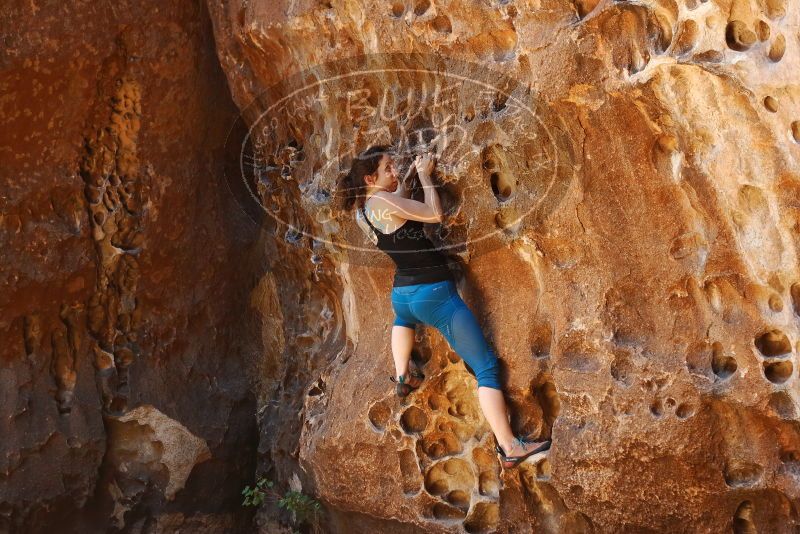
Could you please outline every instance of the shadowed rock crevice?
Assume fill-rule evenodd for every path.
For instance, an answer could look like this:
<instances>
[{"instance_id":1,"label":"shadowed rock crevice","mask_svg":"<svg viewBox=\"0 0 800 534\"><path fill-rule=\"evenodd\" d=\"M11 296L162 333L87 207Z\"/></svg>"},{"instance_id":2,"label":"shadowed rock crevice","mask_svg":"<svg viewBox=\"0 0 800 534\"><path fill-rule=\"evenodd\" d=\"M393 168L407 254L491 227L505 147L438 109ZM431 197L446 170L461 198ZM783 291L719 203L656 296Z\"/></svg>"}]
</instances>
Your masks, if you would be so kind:
<instances>
[{"instance_id":1,"label":"shadowed rock crevice","mask_svg":"<svg viewBox=\"0 0 800 534\"><path fill-rule=\"evenodd\" d=\"M238 531L249 528L252 513L241 509L240 489L254 475L256 452L255 396L247 373L258 345L247 306L251 280L264 267L248 260L255 230L226 190L223 170L237 158L223 147L237 111L215 50L212 23L204 3L178 1L167 6L147 2L107 4L4 4L0 9L3 32L3 149L0 153L0 246L3 250L1 309L5 321L0 346L0 436L1 532L190 531Z\"/></svg>"}]
</instances>

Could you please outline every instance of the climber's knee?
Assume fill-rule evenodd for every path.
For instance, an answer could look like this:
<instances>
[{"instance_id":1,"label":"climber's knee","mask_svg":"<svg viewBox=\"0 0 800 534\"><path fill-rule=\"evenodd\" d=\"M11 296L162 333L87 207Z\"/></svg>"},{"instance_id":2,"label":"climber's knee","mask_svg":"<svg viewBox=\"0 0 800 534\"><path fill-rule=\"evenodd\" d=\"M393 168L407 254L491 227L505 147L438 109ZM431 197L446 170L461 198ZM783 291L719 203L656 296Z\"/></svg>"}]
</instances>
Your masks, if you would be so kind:
<instances>
[{"instance_id":1,"label":"climber's knee","mask_svg":"<svg viewBox=\"0 0 800 534\"><path fill-rule=\"evenodd\" d=\"M492 358L488 364L477 370L476 375L478 387L489 387L495 389L502 389L499 379L499 363L496 357L492 354Z\"/></svg>"}]
</instances>

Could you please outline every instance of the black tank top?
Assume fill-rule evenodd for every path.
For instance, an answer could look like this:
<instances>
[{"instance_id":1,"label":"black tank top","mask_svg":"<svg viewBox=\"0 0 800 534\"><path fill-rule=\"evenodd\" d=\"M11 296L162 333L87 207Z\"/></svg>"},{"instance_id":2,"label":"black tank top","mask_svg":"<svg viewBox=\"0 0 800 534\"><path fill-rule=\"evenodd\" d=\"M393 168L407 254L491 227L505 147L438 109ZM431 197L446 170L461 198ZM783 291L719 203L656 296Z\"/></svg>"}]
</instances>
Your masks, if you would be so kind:
<instances>
[{"instance_id":1,"label":"black tank top","mask_svg":"<svg viewBox=\"0 0 800 534\"><path fill-rule=\"evenodd\" d=\"M365 208L361 207L362 214L367 222L374 230L378 238L377 247L388 254L396 265L396 269L393 282L393 287L436 282L446 280L454 280L454 276L448 266L448 260L424 234L423 222L409 219L392 233L385 234L380 231L372 224L367 216Z\"/></svg>"}]
</instances>

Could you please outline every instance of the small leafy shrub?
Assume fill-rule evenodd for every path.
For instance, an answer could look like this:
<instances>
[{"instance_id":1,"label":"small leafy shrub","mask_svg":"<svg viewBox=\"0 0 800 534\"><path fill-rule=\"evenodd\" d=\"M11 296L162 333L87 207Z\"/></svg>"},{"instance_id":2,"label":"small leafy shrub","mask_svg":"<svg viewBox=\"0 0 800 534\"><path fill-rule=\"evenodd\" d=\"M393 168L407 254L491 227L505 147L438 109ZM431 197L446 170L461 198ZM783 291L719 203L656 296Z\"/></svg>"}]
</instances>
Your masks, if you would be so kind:
<instances>
[{"instance_id":1,"label":"small leafy shrub","mask_svg":"<svg viewBox=\"0 0 800 534\"><path fill-rule=\"evenodd\" d=\"M246 486L242 492L244 496L242 506L260 506L267 500L277 503L278 507L289 511L294 525L309 524L313 532L317 532L319 528L319 518L321 506L317 500L296 490L289 490L282 496L273 489L274 483L270 480L262 477L256 482L255 487Z\"/></svg>"},{"instance_id":2,"label":"small leafy shrub","mask_svg":"<svg viewBox=\"0 0 800 534\"><path fill-rule=\"evenodd\" d=\"M265 478L261 478L257 482L254 488L251 489L249 485L245 487L242 493L245 497L243 502L243 506L253 506L258 507L263 503L267 495L267 492L274 486L273 482Z\"/></svg>"},{"instance_id":3,"label":"small leafy shrub","mask_svg":"<svg viewBox=\"0 0 800 534\"><path fill-rule=\"evenodd\" d=\"M320 503L311 497L297 491L289 490L278 502L278 506L288 510L292 513L295 522L302 523L307 522L313 524L317 519L320 508Z\"/></svg>"}]
</instances>

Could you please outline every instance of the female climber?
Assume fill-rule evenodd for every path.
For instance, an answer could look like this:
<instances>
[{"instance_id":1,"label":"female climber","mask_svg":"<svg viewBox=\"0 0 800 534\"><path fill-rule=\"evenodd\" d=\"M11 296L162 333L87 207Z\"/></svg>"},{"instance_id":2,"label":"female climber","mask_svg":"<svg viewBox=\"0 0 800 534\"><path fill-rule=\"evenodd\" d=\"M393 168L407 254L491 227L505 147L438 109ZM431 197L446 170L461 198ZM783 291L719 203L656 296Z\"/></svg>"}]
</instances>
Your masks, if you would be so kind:
<instances>
[{"instance_id":1,"label":"female climber","mask_svg":"<svg viewBox=\"0 0 800 534\"><path fill-rule=\"evenodd\" d=\"M431 325L439 330L451 347L468 365L477 379L479 404L495 436L495 449L504 468L513 468L529 456L548 449L551 441L534 441L514 435L510 425L505 401L498 377L498 360L485 338L476 319L459 294L446 258L423 233L423 223L438 223L442 221L442 211L437 192L431 178L434 160L428 155L416 156L414 163L424 194L424 203L411 199L405 184L398 181L397 169L388 145L377 145L369 148L356 157L347 178L349 187L346 208L358 207L357 222L378 248L388 254L396 265L391 296L392 307L395 315L391 337L391 344L396 374L390 378L395 382L397 396L405 397L421 385L424 375L411 358L417 324Z\"/></svg>"}]
</instances>

